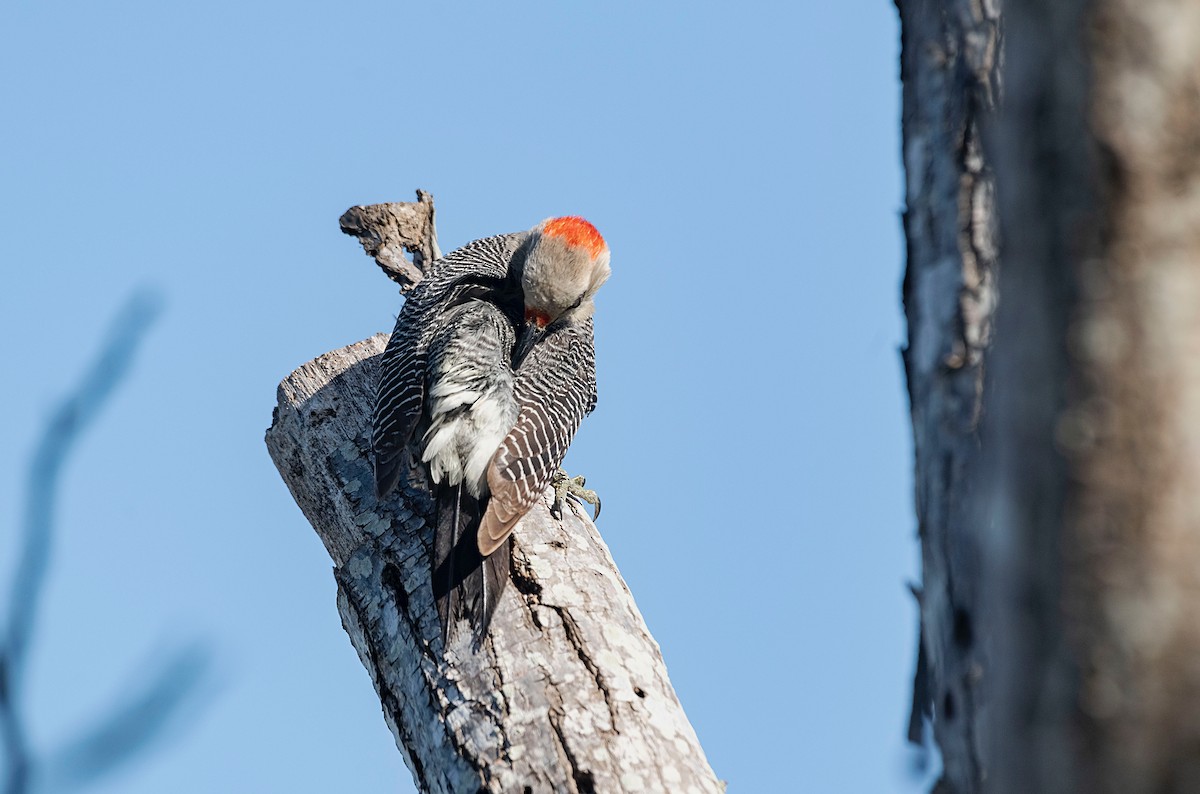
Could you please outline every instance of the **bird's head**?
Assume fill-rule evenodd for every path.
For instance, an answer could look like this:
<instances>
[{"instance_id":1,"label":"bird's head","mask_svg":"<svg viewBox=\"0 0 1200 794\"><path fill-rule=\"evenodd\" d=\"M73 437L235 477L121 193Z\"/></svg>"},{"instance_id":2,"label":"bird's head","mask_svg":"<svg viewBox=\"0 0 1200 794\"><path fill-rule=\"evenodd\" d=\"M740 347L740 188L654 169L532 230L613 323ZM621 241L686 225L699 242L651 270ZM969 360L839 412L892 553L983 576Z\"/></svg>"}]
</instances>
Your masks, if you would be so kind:
<instances>
[{"instance_id":1,"label":"bird's head","mask_svg":"<svg viewBox=\"0 0 1200 794\"><path fill-rule=\"evenodd\" d=\"M593 225L581 217L570 216L545 220L533 228L520 275L521 285L524 297L526 322L540 330L564 317L586 319L595 310L591 298L611 273L609 249L603 238Z\"/></svg>"}]
</instances>

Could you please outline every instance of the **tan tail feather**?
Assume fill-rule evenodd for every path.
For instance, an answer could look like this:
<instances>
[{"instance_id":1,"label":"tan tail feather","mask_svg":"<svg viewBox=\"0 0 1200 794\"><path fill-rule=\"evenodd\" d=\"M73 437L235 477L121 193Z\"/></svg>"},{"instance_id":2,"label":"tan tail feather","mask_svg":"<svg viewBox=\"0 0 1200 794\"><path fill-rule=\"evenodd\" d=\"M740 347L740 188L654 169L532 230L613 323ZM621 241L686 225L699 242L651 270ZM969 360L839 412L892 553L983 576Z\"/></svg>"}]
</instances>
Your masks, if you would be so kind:
<instances>
[{"instance_id":1,"label":"tan tail feather","mask_svg":"<svg viewBox=\"0 0 1200 794\"><path fill-rule=\"evenodd\" d=\"M480 554L486 557L490 555L500 547L511 533L520 516L515 516L506 521L499 518L490 504L480 524L477 539Z\"/></svg>"}]
</instances>

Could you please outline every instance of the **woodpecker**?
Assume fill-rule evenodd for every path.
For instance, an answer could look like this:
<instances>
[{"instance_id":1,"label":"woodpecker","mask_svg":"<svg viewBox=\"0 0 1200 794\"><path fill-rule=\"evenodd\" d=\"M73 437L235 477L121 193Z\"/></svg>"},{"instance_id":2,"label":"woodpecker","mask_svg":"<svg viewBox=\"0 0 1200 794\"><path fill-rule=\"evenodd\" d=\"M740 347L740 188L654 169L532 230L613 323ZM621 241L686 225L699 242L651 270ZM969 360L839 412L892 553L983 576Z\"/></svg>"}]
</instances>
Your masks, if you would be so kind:
<instances>
[{"instance_id":1,"label":"woodpecker","mask_svg":"<svg viewBox=\"0 0 1200 794\"><path fill-rule=\"evenodd\" d=\"M550 486L580 422L597 404L593 336L593 296L610 274L610 251L593 225L578 216L547 219L529 231L479 239L439 259L407 298L382 358L372 437L377 497L386 499L407 469L426 466L437 510L432 584L446 642L458 621L465 619L481 639L509 576L510 538L514 527Z\"/></svg>"}]
</instances>

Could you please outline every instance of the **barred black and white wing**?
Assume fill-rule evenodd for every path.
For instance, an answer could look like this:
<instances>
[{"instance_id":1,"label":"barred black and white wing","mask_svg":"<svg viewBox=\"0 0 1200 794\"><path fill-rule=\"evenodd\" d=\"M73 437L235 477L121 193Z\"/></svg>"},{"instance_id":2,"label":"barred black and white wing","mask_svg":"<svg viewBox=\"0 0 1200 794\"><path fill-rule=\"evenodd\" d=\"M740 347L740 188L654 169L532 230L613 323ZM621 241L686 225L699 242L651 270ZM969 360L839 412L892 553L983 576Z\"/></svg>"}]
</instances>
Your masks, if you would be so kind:
<instances>
[{"instance_id":1,"label":"barred black and white wing","mask_svg":"<svg viewBox=\"0 0 1200 794\"><path fill-rule=\"evenodd\" d=\"M419 327L405 323L406 316L402 313L382 358L373 425L372 441L376 490L377 497L382 499L394 489L399 479L403 464L403 457L421 416L424 398L426 361L426 355L419 342Z\"/></svg>"},{"instance_id":2,"label":"barred black and white wing","mask_svg":"<svg viewBox=\"0 0 1200 794\"><path fill-rule=\"evenodd\" d=\"M454 251L434 263L426 276L408 296L381 360L380 377L373 419L372 441L377 497L384 498L395 488L403 470L406 451L415 441L418 428L425 422L429 347L449 312L480 290L496 289L508 279L510 260L529 234L519 233L480 239Z\"/></svg>"},{"instance_id":3,"label":"barred black and white wing","mask_svg":"<svg viewBox=\"0 0 1200 794\"><path fill-rule=\"evenodd\" d=\"M491 497L479 530L479 551L486 556L504 543L515 525L542 496L557 471L582 420L596 404L595 365L592 322L590 318L584 322L552 329L532 349L516 371L515 398L520 410L516 423L499 448L488 470L488 481Z\"/></svg>"}]
</instances>

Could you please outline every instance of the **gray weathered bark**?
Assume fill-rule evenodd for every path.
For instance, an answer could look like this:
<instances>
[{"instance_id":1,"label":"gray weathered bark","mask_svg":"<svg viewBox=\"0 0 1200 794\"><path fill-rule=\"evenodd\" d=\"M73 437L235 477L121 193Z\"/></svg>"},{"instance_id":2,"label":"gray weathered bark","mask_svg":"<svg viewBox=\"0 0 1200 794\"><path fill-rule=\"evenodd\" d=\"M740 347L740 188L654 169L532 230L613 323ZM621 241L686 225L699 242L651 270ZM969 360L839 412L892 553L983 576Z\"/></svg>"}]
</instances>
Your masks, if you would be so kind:
<instances>
[{"instance_id":1,"label":"gray weathered bark","mask_svg":"<svg viewBox=\"0 0 1200 794\"><path fill-rule=\"evenodd\" d=\"M994 682L993 775L997 792L1200 792L1200 445L1200 3L1195 0L1011 0L1006 7L1009 44L1005 110L997 136L1004 239L1004 298L998 316L985 445L994 541L987 581L998 616L996 646L1007 649Z\"/></svg>"},{"instance_id":2,"label":"gray weathered bark","mask_svg":"<svg viewBox=\"0 0 1200 794\"><path fill-rule=\"evenodd\" d=\"M978 456L983 374L995 302L996 250L992 170L981 142L981 129L997 101L999 64L999 14L993 4L959 0L898 0L902 28L903 156L906 172L906 212L907 266L903 293L910 334L904 357L911 407L916 457L916 505L922 549L921 640L908 738L921 742L923 716L935 713L934 734L945 761L940 791L975 792L982 784L980 685L986 662L976 625L982 598L979 584L981 529L971 515L970 474Z\"/></svg>"},{"instance_id":3,"label":"gray weathered bark","mask_svg":"<svg viewBox=\"0 0 1200 794\"><path fill-rule=\"evenodd\" d=\"M586 516L565 509L562 523L553 519L544 503L522 521L514 536L512 584L504 591L485 643L477 649L466 635L444 648L430 585L431 507L423 490L410 488L380 504L374 497L368 442L377 363L388 338L382 334L310 361L283 381L267 444L280 473L333 559L342 623L376 687L387 722L422 792L595 792L626 791L717 792L724 788L714 775L668 679L663 659L602 539Z\"/></svg>"}]
</instances>

